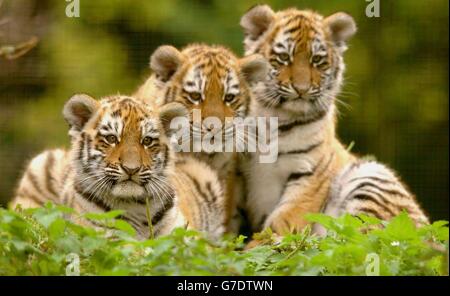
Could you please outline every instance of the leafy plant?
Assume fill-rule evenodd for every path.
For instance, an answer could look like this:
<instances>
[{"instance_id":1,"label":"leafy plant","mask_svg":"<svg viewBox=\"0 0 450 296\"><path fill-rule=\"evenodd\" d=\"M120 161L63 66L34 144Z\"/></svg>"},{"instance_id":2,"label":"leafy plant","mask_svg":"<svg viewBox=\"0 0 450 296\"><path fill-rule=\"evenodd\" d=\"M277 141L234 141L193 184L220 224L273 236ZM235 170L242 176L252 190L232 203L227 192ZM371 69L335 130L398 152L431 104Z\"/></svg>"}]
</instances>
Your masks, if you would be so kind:
<instances>
[{"instance_id":1,"label":"leafy plant","mask_svg":"<svg viewBox=\"0 0 450 296\"><path fill-rule=\"evenodd\" d=\"M79 258L79 271L81 275L366 275L372 258L378 258L380 275L448 275L448 242L449 230L446 221L440 221L417 229L407 215L402 214L387 223L368 216L354 217L349 215L333 218L320 214L309 215L308 220L322 224L328 231L326 238L312 235L309 226L301 233L278 238L268 230L256 236L259 240L263 238L266 243L249 250L244 250L244 236L228 237L214 243L197 232L177 228L170 235L140 242L134 238L134 229L124 221L118 219L119 211L102 214L87 214L83 217L108 225L106 230L77 225L73 221L80 217L70 208L48 204L42 208L21 210L17 212L0 208L0 275L65 275L73 257Z\"/></svg>"}]
</instances>

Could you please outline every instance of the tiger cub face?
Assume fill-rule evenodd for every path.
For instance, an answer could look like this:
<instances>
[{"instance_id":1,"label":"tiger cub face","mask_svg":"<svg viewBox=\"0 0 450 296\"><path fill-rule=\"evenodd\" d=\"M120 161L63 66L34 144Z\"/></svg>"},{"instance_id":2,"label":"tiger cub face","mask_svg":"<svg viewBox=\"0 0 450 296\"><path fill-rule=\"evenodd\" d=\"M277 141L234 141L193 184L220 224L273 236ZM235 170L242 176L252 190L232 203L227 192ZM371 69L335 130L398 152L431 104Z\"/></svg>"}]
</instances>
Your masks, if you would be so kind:
<instances>
[{"instance_id":1,"label":"tiger cub face","mask_svg":"<svg viewBox=\"0 0 450 296\"><path fill-rule=\"evenodd\" d=\"M343 54L346 49L346 42L356 31L356 26L352 17L342 12L336 13L325 18L318 14L311 11L303 11L292 8L283 11L275 12L267 5L260 5L253 8L243 16L240 23L245 33L244 46L247 54L259 53L269 61L272 67L267 81L263 84L254 89L256 99L264 106L277 108L309 117L327 112L340 88L344 69Z\"/></svg>"},{"instance_id":2,"label":"tiger cub face","mask_svg":"<svg viewBox=\"0 0 450 296\"><path fill-rule=\"evenodd\" d=\"M211 132L211 127L203 120L207 118L215 118L220 120L221 130L215 131L223 136L232 134L233 125L225 118L246 117L250 102L249 84L255 83L265 78L269 65L261 55L252 55L239 60L230 50L219 46L191 45L180 51L171 46L161 46L151 55L150 66L153 71L162 94L162 104L173 102L178 102L186 106L190 114L191 127L194 135L200 132ZM193 110L200 111L202 126L196 126L193 117Z\"/></svg>"},{"instance_id":3,"label":"tiger cub face","mask_svg":"<svg viewBox=\"0 0 450 296\"><path fill-rule=\"evenodd\" d=\"M170 120L176 116L183 116L183 110L180 106L168 105L158 114L152 110L143 102L130 97L122 96L114 96L97 101L87 95L81 94L72 97L66 104L63 111L63 115L71 128L73 160L73 165L76 172L74 185L84 192L91 195L93 199L98 198L106 199L111 205L115 202L126 202L143 200L148 197L166 197L171 191L167 181L167 175L170 170L171 162L171 157L164 127L161 122Z\"/></svg>"}]
</instances>

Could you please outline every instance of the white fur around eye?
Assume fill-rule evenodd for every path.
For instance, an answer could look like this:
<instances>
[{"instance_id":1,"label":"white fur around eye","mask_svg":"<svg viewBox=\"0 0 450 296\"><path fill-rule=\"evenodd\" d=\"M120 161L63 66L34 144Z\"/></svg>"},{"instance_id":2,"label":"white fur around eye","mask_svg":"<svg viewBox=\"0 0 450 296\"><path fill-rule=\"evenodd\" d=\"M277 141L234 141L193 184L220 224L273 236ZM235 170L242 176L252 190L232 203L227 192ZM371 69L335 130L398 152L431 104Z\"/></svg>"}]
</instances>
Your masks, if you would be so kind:
<instances>
[{"instance_id":1,"label":"white fur around eye","mask_svg":"<svg viewBox=\"0 0 450 296\"><path fill-rule=\"evenodd\" d=\"M230 71L227 75L223 80L224 90L223 100L225 101L227 95L232 95L237 96L240 92L239 84L239 80L238 77L234 71Z\"/></svg>"},{"instance_id":2,"label":"white fur around eye","mask_svg":"<svg viewBox=\"0 0 450 296\"><path fill-rule=\"evenodd\" d=\"M122 120L123 119L118 116L114 116L114 117L109 114L105 114L101 120L99 125L100 127L99 133L104 136L111 134L112 135L116 136L119 141L123 130L123 125L124 125Z\"/></svg>"},{"instance_id":3,"label":"white fur around eye","mask_svg":"<svg viewBox=\"0 0 450 296\"><path fill-rule=\"evenodd\" d=\"M141 138L143 139L148 136L148 137L155 138L159 138L160 134L158 127L158 123L156 119L152 118L148 118L150 119L143 120L140 125L141 131Z\"/></svg>"},{"instance_id":4,"label":"white fur around eye","mask_svg":"<svg viewBox=\"0 0 450 296\"><path fill-rule=\"evenodd\" d=\"M187 72L185 77L183 81L183 87L186 92L191 92L189 93L195 92L202 93L206 82L204 76L201 72L201 70L194 66L187 71Z\"/></svg>"},{"instance_id":5,"label":"white fur around eye","mask_svg":"<svg viewBox=\"0 0 450 296\"><path fill-rule=\"evenodd\" d=\"M186 92L190 93L194 92L198 92L199 91L198 87L194 81L186 81L183 86L183 88Z\"/></svg>"}]
</instances>

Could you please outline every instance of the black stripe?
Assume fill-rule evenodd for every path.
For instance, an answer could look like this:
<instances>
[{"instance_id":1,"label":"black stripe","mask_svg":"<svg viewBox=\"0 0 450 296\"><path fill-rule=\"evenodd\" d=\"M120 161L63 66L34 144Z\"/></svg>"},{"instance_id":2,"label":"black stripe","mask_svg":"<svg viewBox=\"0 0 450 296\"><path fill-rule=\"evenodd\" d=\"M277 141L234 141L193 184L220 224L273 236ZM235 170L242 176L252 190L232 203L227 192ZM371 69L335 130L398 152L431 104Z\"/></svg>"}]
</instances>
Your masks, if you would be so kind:
<instances>
[{"instance_id":1,"label":"black stripe","mask_svg":"<svg viewBox=\"0 0 450 296\"><path fill-rule=\"evenodd\" d=\"M79 194L87 201L94 204L98 207L107 212L111 211L112 210L104 201L100 199L95 196L90 196L89 193L87 193L83 191L77 186L75 186L75 191Z\"/></svg>"},{"instance_id":2,"label":"black stripe","mask_svg":"<svg viewBox=\"0 0 450 296\"><path fill-rule=\"evenodd\" d=\"M313 123L323 118L327 113L326 111L321 111L316 114L316 115L309 118L296 120L290 123L283 125L279 125L279 127L278 128L280 132L287 132L291 130L293 128L297 126L301 126Z\"/></svg>"},{"instance_id":3,"label":"black stripe","mask_svg":"<svg viewBox=\"0 0 450 296\"><path fill-rule=\"evenodd\" d=\"M119 117L121 116L121 112L119 108L118 110L116 110L110 115L113 117ZM122 101L119 105L120 106L123 108L125 108L125 103L124 105Z\"/></svg>"},{"instance_id":4,"label":"black stripe","mask_svg":"<svg viewBox=\"0 0 450 296\"><path fill-rule=\"evenodd\" d=\"M301 178L313 175L314 171L313 169L313 171L303 172L299 172L291 173L288 178L287 180L287 184L288 183L295 180L299 180Z\"/></svg>"},{"instance_id":5,"label":"black stripe","mask_svg":"<svg viewBox=\"0 0 450 296\"><path fill-rule=\"evenodd\" d=\"M34 188L39 194L43 194L42 190L39 185L37 178L31 171L32 170L28 170L26 173L26 178L29 179L32 184Z\"/></svg>"},{"instance_id":6,"label":"black stripe","mask_svg":"<svg viewBox=\"0 0 450 296\"><path fill-rule=\"evenodd\" d=\"M281 196L284 196L286 189L289 184L288 183L301 178L304 177L313 175L318 168L319 168L325 157L325 156L320 159L318 163L311 172L295 173L291 173L291 175L289 175L288 179L284 187L284 190ZM323 174L328 168L330 165L332 160L333 160L335 153L333 152L329 158L326 164L323 169L319 172L316 174L319 176ZM321 187L326 183L324 182L328 180L328 178L323 178L321 182L317 185L316 193L320 191Z\"/></svg>"},{"instance_id":7,"label":"black stripe","mask_svg":"<svg viewBox=\"0 0 450 296\"><path fill-rule=\"evenodd\" d=\"M385 193L393 195L397 195L403 197L407 197L409 196L405 196L405 194L397 190L393 189L392 190L380 187L376 184L371 182L362 182L347 195L350 196L356 192L354 191L356 191L366 186L370 188L371 187L375 188Z\"/></svg>"},{"instance_id":8,"label":"black stripe","mask_svg":"<svg viewBox=\"0 0 450 296\"><path fill-rule=\"evenodd\" d=\"M357 211L361 214L368 214L373 216L381 220L385 220L376 210L364 207L357 209Z\"/></svg>"},{"instance_id":9,"label":"black stripe","mask_svg":"<svg viewBox=\"0 0 450 296\"><path fill-rule=\"evenodd\" d=\"M43 205L44 204L46 200L45 199L43 200L39 198L39 197L35 195L30 193L28 190L24 189L22 189L22 193L20 193L18 194L19 198L20 196L25 198L29 198L34 201L39 205Z\"/></svg>"},{"instance_id":10,"label":"black stripe","mask_svg":"<svg viewBox=\"0 0 450 296\"><path fill-rule=\"evenodd\" d=\"M171 87L167 87L167 88L164 95L164 104L167 104L168 102L168 98L170 94L171 90Z\"/></svg>"},{"instance_id":11,"label":"black stripe","mask_svg":"<svg viewBox=\"0 0 450 296\"><path fill-rule=\"evenodd\" d=\"M47 160L45 166L45 174L46 188L48 192L49 192L56 197L58 197L58 194L52 184L53 177L51 174L51 169L53 168L55 161L53 153L50 151L48 154Z\"/></svg>"},{"instance_id":12,"label":"black stripe","mask_svg":"<svg viewBox=\"0 0 450 296\"><path fill-rule=\"evenodd\" d=\"M80 140L78 150L79 148L77 159L79 162L84 163L82 162L83 156L84 140L84 133L85 135L84 131L80 136L81 136L81 139ZM85 171L84 167L86 166L83 166L83 171Z\"/></svg>"},{"instance_id":13,"label":"black stripe","mask_svg":"<svg viewBox=\"0 0 450 296\"><path fill-rule=\"evenodd\" d=\"M318 174L318 175L322 175L329 167L331 163L334 158L335 154L335 152L332 152L326 164L322 170ZM319 166L322 161L324 157L318 162L317 167L319 167Z\"/></svg>"},{"instance_id":14,"label":"black stripe","mask_svg":"<svg viewBox=\"0 0 450 296\"><path fill-rule=\"evenodd\" d=\"M300 30L302 28L302 24L299 24L291 28L284 31L283 34L291 34L295 32Z\"/></svg>"},{"instance_id":15,"label":"black stripe","mask_svg":"<svg viewBox=\"0 0 450 296\"><path fill-rule=\"evenodd\" d=\"M399 182L397 182L389 179L385 179L373 176L363 176L361 177L356 177L349 180L349 183L354 181L363 179L367 179L375 181L386 184L395 184Z\"/></svg>"},{"instance_id":16,"label":"black stripe","mask_svg":"<svg viewBox=\"0 0 450 296\"><path fill-rule=\"evenodd\" d=\"M297 15L293 16L288 16L289 19L287 20L283 26L284 27L286 27L290 25L294 22L297 21L299 22L306 19L306 17L302 15ZM299 30L301 28L300 26Z\"/></svg>"},{"instance_id":17,"label":"black stripe","mask_svg":"<svg viewBox=\"0 0 450 296\"><path fill-rule=\"evenodd\" d=\"M126 217L126 213L125 215L119 215L117 218L125 221L130 224L134 227L137 232L140 227L141 225L148 226L148 222L146 221L140 223L139 221L127 216Z\"/></svg>"},{"instance_id":18,"label":"black stripe","mask_svg":"<svg viewBox=\"0 0 450 296\"><path fill-rule=\"evenodd\" d=\"M301 149L284 152L279 152L278 155L293 154L303 154L311 152L311 151L320 146L323 142L322 140L321 142L314 144L313 144L308 147L304 149Z\"/></svg>"},{"instance_id":19,"label":"black stripe","mask_svg":"<svg viewBox=\"0 0 450 296\"><path fill-rule=\"evenodd\" d=\"M252 53L261 53L262 55L262 48L264 44L262 43L260 43L255 49ZM256 38L255 41L257 40Z\"/></svg>"},{"instance_id":20,"label":"black stripe","mask_svg":"<svg viewBox=\"0 0 450 296\"><path fill-rule=\"evenodd\" d=\"M208 201L208 197L207 194L205 194L202 190L198 181L194 178L190 176L188 176L192 181L193 182L197 192L201 195L202 199L206 200L207 201Z\"/></svg>"},{"instance_id":21,"label":"black stripe","mask_svg":"<svg viewBox=\"0 0 450 296\"><path fill-rule=\"evenodd\" d=\"M125 204L129 204L134 203L142 205L146 205L146 203L145 199L131 198L117 197L114 199L116 203L117 202Z\"/></svg>"},{"instance_id":22,"label":"black stripe","mask_svg":"<svg viewBox=\"0 0 450 296\"><path fill-rule=\"evenodd\" d=\"M212 183L208 182L206 184L206 188L209 193L210 197L211 197L210 201L214 203L217 199L217 197L214 193L212 189L211 184Z\"/></svg>"},{"instance_id":23,"label":"black stripe","mask_svg":"<svg viewBox=\"0 0 450 296\"><path fill-rule=\"evenodd\" d=\"M171 102L175 101L177 92L178 92L178 87L174 86L173 85L169 100L169 102Z\"/></svg>"},{"instance_id":24,"label":"black stripe","mask_svg":"<svg viewBox=\"0 0 450 296\"><path fill-rule=\"evenodd\" d=\"M69 169L65 169L65 171L63 173L61 180L62 180L62 184L65 184L70 173L70 170Z\"/></svg>"},{"instance_id":25,"label":"black stripe","mask_svg":"<svg viewBox=\"0 0 450 296\"><path fill-rule=\"evenodd\" d=\"M85 144L87 152L87 158L88 162L93 159L91 156L91 151L90 147L92 142L92 140L90 136L86 134L86 140Z\"/></svg>"},{"instance_id":26,"label":"black stripe","mask_svg":"<svg viewBox=\"0 0 450 296\"><path fill-rule=\"evenodd\" d=\"M168 163L170 157L169 156L169 149L167 145L165 145L164 148L165 149L164 154L163 168L164 170L167 166L167 162Z\"/></svg>"},{"instance_id":27,"label":"black stripe","mask_svg":"<svg viewBox=\"0 0 450 296\"><path fill-rule=\"evenodd\" d=\"M329 159L324 167L317 175L320 177L330 166L333 159L334 159L335 153L333 152L329 158ZM321 189L324 184L329 180L329 177L325 176L322 180L318 185L316 191L317 194ZM322 158L317 166L317 168L322 161L324 159Z\"/></svg>"},{"instance_id":28,"label":"black stripe","mask_svg":"<svg viewBox=\"0 0 450 296\"><path fill-rule=\"evenodd\" d=\"M380 202L384 203L385 204L390 204L391 202L387 199L380 193L374 190L370 190L374 188L364 188L360 190L355 195L359 194L363 194L368 193L374 194L378 197L380 198ZM351 195L347 195L351 198L353 197Z\"/></svg>"},{"instance_id":29,"label":"black stripe","mask_svg":"<svg viewBox=\"0 0 450 296\"><path fill-rule=\"evenodd\" d=\"M250 108L251 99L249 95L247 95L245 99L245 116L247 116ZM236 110L239 109L240 106L239 105L236 109Z\"/></svg>"},{"instance_id":30,"label":"black stripe","mask_svg":"<svg viewBox=\"0 0 450 296\"><path fill-rule=\"evenodd\" d=\"M200 219L202 227L203 225L204 227L206 223L206 228L203 229L207 229L209 223L208 222L207 212L206 214L202 207L205 203L203 202L198 202L200 203L196 206L199 208ZM191 179L194 184L195 188L197 192L201 197L204 201L208 201L208 198L206 194L201 190L200 185L197 180L191 177L192 176L186 176L189 177Z\"/></svg>"},{"instance_id":31,"label":"black stripe","mask_svg":"<svg viewBox=\"0 0 450 296\"><path fill-rule=\"evenodd\" d=\"M353 196L353 198L358 200L365 201L369 201L375 204L379 207L383 209L384 211L389 213L391 217L397 216L396 215L396 214L384 204L372 196L366 194L360 193L362 194L357 194Z\"/></svg>"},{"instance_id":32,"label":"black stripe","mask_svg":"<svg viewBox=\"0 0 450 296\"><path fill-rule=\"evenodd\" d=\"M174 203L173 198L169 198L167 203L165 203L163 207L153 215L151 221L153 226L160 222L167 212L169 210L174 206Z\"/></svg>"}]
</instances>

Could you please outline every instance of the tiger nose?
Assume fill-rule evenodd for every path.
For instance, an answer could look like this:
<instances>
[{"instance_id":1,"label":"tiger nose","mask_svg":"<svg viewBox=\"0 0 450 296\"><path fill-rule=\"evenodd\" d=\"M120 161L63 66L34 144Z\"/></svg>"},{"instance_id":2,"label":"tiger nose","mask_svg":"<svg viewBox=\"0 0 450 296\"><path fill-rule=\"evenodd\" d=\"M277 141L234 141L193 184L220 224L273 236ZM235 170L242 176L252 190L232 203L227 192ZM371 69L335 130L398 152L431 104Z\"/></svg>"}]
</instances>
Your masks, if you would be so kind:
<instances>
[{"instance_id":1,"label":"tiger nose","mask_svg":"<svg viewBox=\"0 0 450 296\"><path fill-rule=\"evenodd\" d=\"M126 165L122 164L121 166L124 171L130 176L134 175L136 173L140 170L140 166L136 165Z\"/></svg>"},{"instance_id":2,"label":"tiger nose","mask_svg":"<svg viewBox=\"0 0 450 296\"><path fill-rule=\"evenodd\" d=\"M301 96L307 93L310 87L311 86L307 83L295 83L292 85L295 90L299 96Z\"/></svg>"}]
</instances>

